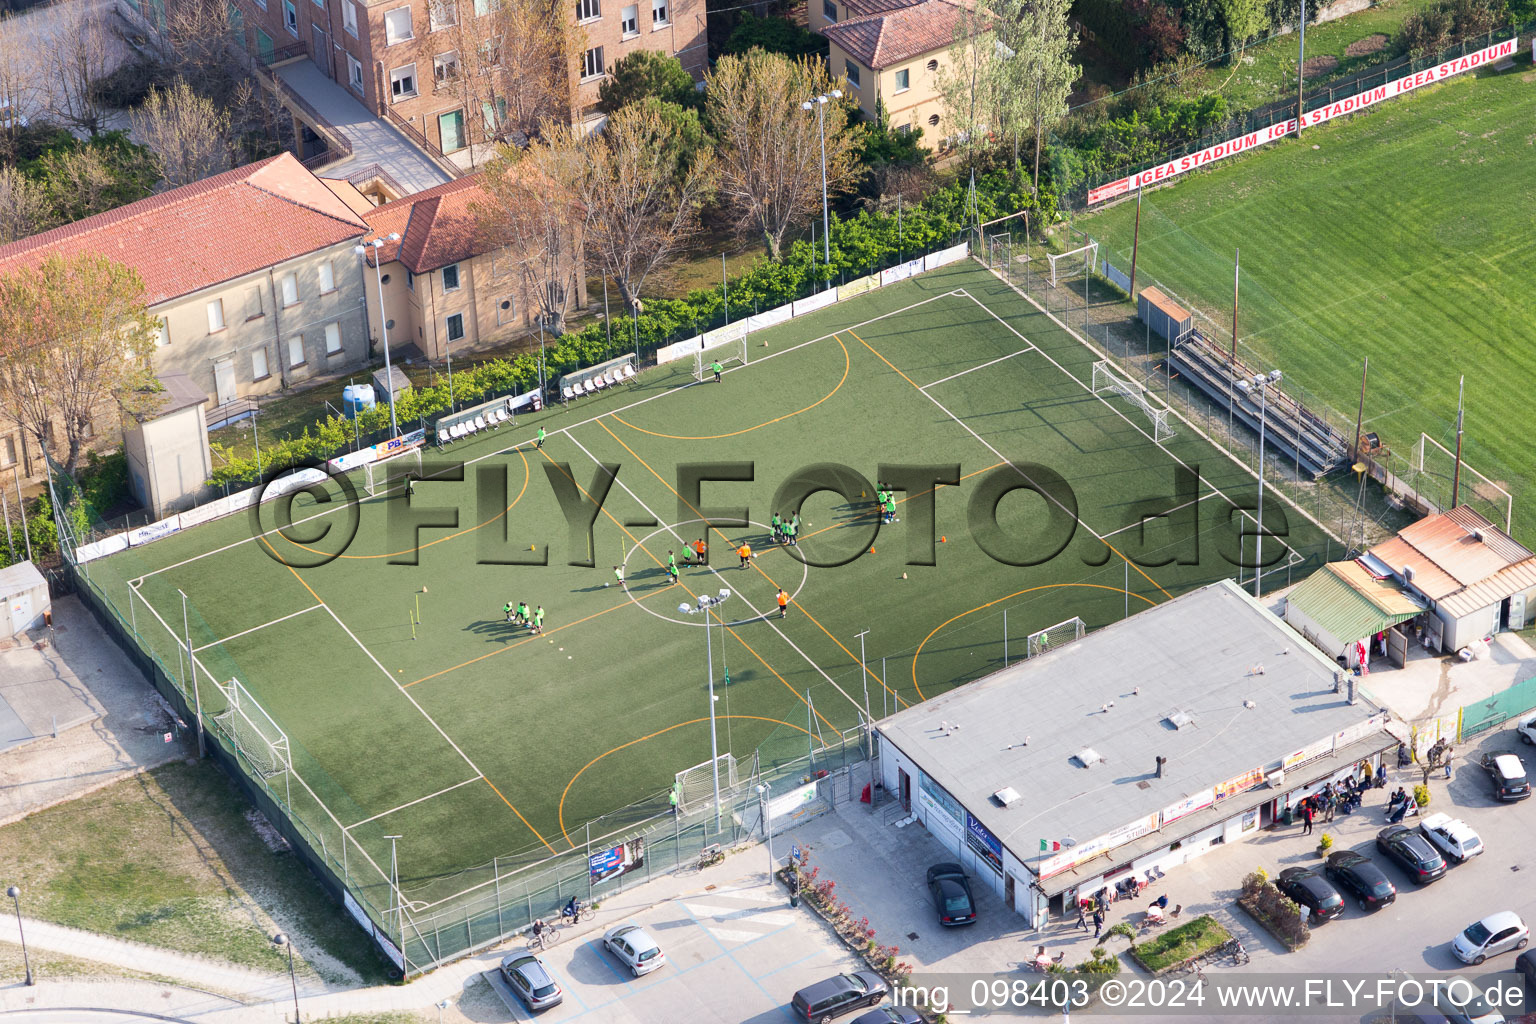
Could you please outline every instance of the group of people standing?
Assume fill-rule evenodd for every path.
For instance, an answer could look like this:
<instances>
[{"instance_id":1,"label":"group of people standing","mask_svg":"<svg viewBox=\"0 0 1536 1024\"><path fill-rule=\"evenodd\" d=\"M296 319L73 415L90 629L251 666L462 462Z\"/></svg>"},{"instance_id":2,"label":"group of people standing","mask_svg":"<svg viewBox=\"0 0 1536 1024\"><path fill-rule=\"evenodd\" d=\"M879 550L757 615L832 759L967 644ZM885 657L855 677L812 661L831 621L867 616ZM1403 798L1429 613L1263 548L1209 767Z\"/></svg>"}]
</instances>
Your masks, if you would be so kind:
<instances>
[{"instance_id":1,"label":"group of people standing","mask_svg":"<svg viewBox=\"0 0 1536 1024\"><path fill-rule=\"evenodd\" d=\"M770 522L771 532L774 540L781 545L798 546L797 540L800 524L800 519L797 512L788 517L782 517L775 511Z\"/></svg>"},{"instance_id":2,"label":"group of people standing","mask_svg":"<svg viewBox=\"0 0 1536 1024\"><path fill-rule=\"evenodd\" d=\"M503 606L507 622L520 626L527 625L531 634L539 634L543 632L543 624L545 612L541 604L530 612L529 605L524 601L519 601L515 605L509 601Z\"/></svg>"},{"instance_id":3,"label":"group of people standing","mask_svg":"<svg viewBox=\"0 0 1536 1024\"><path fill-rule=\"evenodd\" d=\"M888 524L900 521L895 516L896 508L893 491L887 484L881 483L877 485L877 503L881 512L882 523Z\"/></svg>"}]
</instances>

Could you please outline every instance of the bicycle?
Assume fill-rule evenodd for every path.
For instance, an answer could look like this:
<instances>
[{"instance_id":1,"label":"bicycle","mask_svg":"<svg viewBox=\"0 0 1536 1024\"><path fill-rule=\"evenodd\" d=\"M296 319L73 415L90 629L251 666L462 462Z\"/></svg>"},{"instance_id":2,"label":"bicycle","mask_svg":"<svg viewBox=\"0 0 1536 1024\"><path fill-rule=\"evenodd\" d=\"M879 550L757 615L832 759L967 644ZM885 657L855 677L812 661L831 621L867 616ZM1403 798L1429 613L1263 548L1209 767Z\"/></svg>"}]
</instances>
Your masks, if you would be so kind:
<instances>
[{"instance_id":1,"label":"bicycle","mask_svg":"<svg viewBox=\"0 0 1536 1024\"><path fill-rule=\"evenodd\" d=\"M725 858L724 852L719 844L712 844L701 849L698 861L698 870L702 871L709 867L722 863Z\"/></svg>"},{"instance_id":2,"label":"bicycle","mask_svg":"<svg viewBox=\"0 0 1536 1024\"><path fill-rule=\"evenodd\" d=\"M587 903L581 903L574 918L562 910L561 921L562 925L572 925L593 920L597 912L596 907Z\"/></svg>"},{"instance_id":3,"label":"bicycle","mask_svg":"<svg viewBox=\"0 0 1536 1024\"><path fill-rule=\"evenodd\" d=\"M1250 955L1243 946L1240 940L1234 938L1222 948L1233 966L1240 966L1247 965L1251 959Z\"/></svg>"},{"instance_id":4,"label":"bicycle","mask_svg":"<svg viewBox=\"0 0 1536 1024\"><path fill-rule=\"evenodd\" d=\"M544 921L541 929L536 931L530 931L528 942L530 948L535 948L541 951L546 950L555 943L560 929L558 925Z\"/></svg>"}]
</instances>

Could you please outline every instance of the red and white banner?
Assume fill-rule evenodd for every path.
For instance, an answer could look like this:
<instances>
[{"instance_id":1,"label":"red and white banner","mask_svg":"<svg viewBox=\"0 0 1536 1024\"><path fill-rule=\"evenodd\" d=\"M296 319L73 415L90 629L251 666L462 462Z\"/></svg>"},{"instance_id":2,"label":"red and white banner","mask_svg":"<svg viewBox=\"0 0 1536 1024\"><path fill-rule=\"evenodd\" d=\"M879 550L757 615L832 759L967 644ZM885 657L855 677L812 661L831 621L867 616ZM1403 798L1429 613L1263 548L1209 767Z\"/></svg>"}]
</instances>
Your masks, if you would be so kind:
<instances>
[{"instance_id":1,"label":"red and white banner","mask_svg":"<svg viewBox=\"0 0 1536 1024\"><path fill-rule=\"evenodd\" d=\"M1315 127L1338 117L1357 112L1383 101L1513 55L1517 51L1518 39L1512 38L1467 55L1403 77L1321 108L1306 112L1301 127ZM1293 134L1297 131L1297 119L1290 118L1090 190L1087 203L1095 204Z\"/></svg>"}]
</instances>

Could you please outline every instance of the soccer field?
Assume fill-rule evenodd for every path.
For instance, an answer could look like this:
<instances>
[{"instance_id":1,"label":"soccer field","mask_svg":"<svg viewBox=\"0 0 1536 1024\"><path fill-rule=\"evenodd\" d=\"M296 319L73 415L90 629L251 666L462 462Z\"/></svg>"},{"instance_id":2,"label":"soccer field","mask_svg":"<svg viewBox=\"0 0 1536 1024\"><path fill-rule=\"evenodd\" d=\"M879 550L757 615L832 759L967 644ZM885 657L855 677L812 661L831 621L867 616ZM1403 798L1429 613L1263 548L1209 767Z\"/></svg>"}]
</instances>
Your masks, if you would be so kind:
<instances>
[{"instance_id":1,"label":"soccer field","mask_svg":"<svg viewBox=\"0 0 1536 1024\"><path fill-rule=\"evenodd\" d=\"M488 864L530 862L582 847L586 822L637 805L662 812L676 772L710 759L708 655L713 661L720 749L767 767L839 746L839 732L961 685L1024 655L1029 634L1078 615L1091 630L1221 577L1252 579L1254 477L1176 418L1173 438L1155 444L1147 415L1120 395L1092 392L1094 353L982 268L968 260L749 337L750 363L728 367L722 383L694 383L691 364L647 370L636 385L574 403L425 457L414 493L364 498L354 518L301 497L286 530L235 515L88 564L91 580L134 619L139 637L168 667L182 664L183 592L204 710L219 715L236 679L287 738L292 768L267 780L330 851L348 850L348 882L377 912L389 908L390 836L397 836L400 889L412 908L443 906ZM1339 547L1271 491L1265 503L1265 592L1302 577ZM678 610L724 588L732 592L706 646L704 619ZM877 480L902 481L896 523L881 526L871 493ZM548 613L541 636L506 621L502 605L524 599ZM798 548L773 543L765 524L797 506L802 523ZM700 536L710 545L708 566L684 566L672 585L663 567ZM745 567L734 549L746 541L756 552ZM791 600L782 619L774 598L782 586Z\"/></svg>"},{"instance_id":2,"label":"soccer field","mask_svg":"<svg viewBox=\"0 0 1536 1024\"><path fill-rule=\"evenodd\" d=\"M1536 347L1531 344L1536 314L1531 282L1536 279L1536 174L1532 173L1531 105L1536 101L1536 76L1523 56L1512 71L1473 73L1259 150L1144 195L1138 259L1139 282L1158 283L1196 309L1219 338L1230 332L1235 250L1241 251L1240 342L1254 365L1281 367L1294 389L1332 407L1345 433L1353 437L1363 358L1370 358L1364 429L1377 432L1394 452L1406 456L1423 433L1453 449L1459 374L1466 373L1466 461L1515 493L1514 533L1528 544L1536 542L1536 519L1521 515L1521 495L1533 481L1525 389L1511 384L1536 379ZM1135 200L1077 220L1121 269L1130 267Z\"/></svg>"}]
</instances>

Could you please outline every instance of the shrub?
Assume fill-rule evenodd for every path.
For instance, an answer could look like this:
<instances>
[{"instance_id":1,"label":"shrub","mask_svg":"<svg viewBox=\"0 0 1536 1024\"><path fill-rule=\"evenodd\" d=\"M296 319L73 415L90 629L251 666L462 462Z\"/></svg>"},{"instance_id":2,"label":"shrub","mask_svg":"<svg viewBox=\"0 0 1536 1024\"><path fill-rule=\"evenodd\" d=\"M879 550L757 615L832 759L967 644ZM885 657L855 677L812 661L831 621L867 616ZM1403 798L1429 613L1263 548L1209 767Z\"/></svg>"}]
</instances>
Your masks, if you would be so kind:
<instances>
[{"instance_id":1,"label":"shrub","mask_svg":"<svg viewBox=\"0 0 1536 1024\"><path fill-rule=\"evenodd\" d=\"M1121 921L1108 929L1105 933L1105 938L1117 935L1124 937L1130 945L1135 945L1136 933L1134 929L1130 923L1126 921Z\"/></svg>"},{"instance_id":2,"label":"shrub","mask_svg":"<svg viewBox=\"0 0 1536 1024\"><path fill-rule=\"evenodd\" d=\"M1118 974L1121 968L1120 960L1116 957L1109 955L1103 946L1096 946L1091 951L1089 959L1079 964L1074 970L1078 973L1108 975Z\"/></svg>"},{"instance_id":3,"label":"shrub","mask_svg":"<svg viewBox=\"0 0 1536 1024\"><path fill-rule=\"evenodd\" d=\"M825 38L779 17L758 18L749 13L744 13L725 44L722 52L727 55L743 54L754 48L795 58L814 55L826 56L829 47Z\"/></svg>"},{"instance_id":4,"label":"shrub","mask_svg":"<svg viewBox=\"0 0 1536 1024\"><path fill-rule=\"evenodd\" d=\"M1414 786L1413 795L1418 806L1422 809L1430 804L1431 797L1431 793L1428 787L1423 784L1418 784Z\"/></svg>"},{"instance_id":5,"label":"shrub","mask_svg":"<svg viewBox=\"0 0 1536 1024\"><path fill-rule=\"evenodd\" d=\"M1319 849L1326 853L1334 844L1333 836L1325 832L1321 834L1319 841Z\"/></svg>"}]
</instances>

